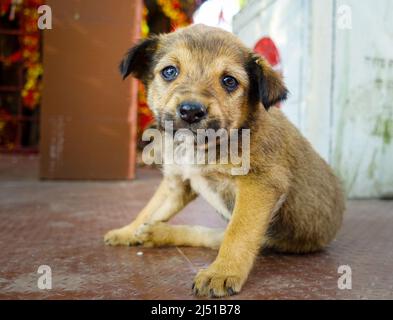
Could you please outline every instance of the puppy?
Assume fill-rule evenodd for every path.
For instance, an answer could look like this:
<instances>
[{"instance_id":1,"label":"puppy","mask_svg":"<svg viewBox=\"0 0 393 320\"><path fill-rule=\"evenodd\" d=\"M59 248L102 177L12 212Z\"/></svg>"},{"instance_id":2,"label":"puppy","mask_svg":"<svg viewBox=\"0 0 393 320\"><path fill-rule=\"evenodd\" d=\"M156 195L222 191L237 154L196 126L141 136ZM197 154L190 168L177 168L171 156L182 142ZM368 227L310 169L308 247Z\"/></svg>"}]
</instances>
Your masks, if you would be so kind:
<instances>
[{"instance_id":1,"label":"puppy","mask_svg":"<svg viewBox=\"0 0 393 320\"><path fill-rule=\"evenodd\" d=\"M266 61L247 48L232 34L219 29L200 25L194 25L169 34L153 36L140 42L129 51L119 67L124 78L131 74L142 81L147 89L148 103L154 113L159 127L164 128L165 121L173 121L174 130L189 129L194 132L199 129L250 129L249 147L241 150L250 154L250 170L245 174L233 174L234 163L198 164L189 165L163 164L163 179L154 196L131 224L109 232L105 235L105 242L110 245L181 246L198 246L219 249L216 259L208 268L198 272L192 286L194 295L220 297L239 293L247 278L256 256L261 248L269 248L280 252L303 253L318 251L328 245L335 236L341 224L345 205L343 193L339 182L328 165L314 150L301 134L274 105L287 98L287 90L280 75L273 70ZM230 221L225 231L200 226L172 225L165 223L199 195L203 197L221 214Z\"/></svg>"}]
</instances>

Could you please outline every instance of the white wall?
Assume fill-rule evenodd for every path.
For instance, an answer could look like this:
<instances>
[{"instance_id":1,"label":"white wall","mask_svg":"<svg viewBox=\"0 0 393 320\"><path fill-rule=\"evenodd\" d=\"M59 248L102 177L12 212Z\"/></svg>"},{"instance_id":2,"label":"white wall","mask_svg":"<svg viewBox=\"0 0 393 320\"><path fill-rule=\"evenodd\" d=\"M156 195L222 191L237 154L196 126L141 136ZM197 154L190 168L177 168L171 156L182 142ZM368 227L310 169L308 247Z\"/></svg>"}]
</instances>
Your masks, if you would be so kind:
<instances>
[{"instance_id":1,"label":"white wall","mask_svg":"<svg viewBox=\"0 0 393 320\"><path fill-rule=\"evenodd\" d=\"M234 32L251 48L262 36L271 36L280 50L285 80L291 94L282 109L311 142L316 149L334 168L344 181L347 192L352 197L377 197L393 195L393 114L393 20L390 16L393 12L393 1L385 0L323 0L252 0L234 19ZM352 24L352 28L347 29L348 21Z\"/></svg>"},{"instance_id":2,"label":"white wall","mask_svg":"<svg viewBox=\"0 0 393 320\"><path fill-rule=\"evenodd\" d=\"M349 5L352 11L352 29L348 30L337 28L335 38L336 46L335 50L333 94L334 98L333 111L333 125L332 164L341 174L351 195L360 197L371 196L378 196L387 197L393 195L393 17L393 1L387 0L362 1L350 0L340 1L336 3L337 12L342 5Z\"/></svg>"}]
</instances>

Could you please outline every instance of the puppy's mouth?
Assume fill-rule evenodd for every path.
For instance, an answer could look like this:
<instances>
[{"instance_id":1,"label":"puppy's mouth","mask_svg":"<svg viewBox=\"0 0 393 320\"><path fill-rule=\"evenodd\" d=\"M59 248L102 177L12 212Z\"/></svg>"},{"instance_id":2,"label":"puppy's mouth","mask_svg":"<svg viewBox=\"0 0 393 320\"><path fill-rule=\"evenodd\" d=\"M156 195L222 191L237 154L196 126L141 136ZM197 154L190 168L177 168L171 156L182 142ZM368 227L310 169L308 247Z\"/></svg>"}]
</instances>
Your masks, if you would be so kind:
<instances>
[{"instance_id":1,"label":"puppy's mouth","mask_svg":"<svg viewBox=\"0 0 393 320\"><path fill-rule=\"evenodd\" d=\"M181 130L186 130L193 135L193 142L195 147L207 151L212 148L217 150L217 147L221 145L222 142L227 143L227 136L222 131L223 128L226 133L227 131L224 126L225 122L217 119L207 117L198 122L190 124L169 113L163 113L156 117L158 129L174 137Z\"/></svg>"},{"instance_id":2,"label":"puppy's mouth","mask_svg":"<svg viewBox=\"0 0 393 320\"><path fill-rule=\"evenodd\" d=\"M206 117L200 121L192 123L188 123L184 121L177 116L170 113L163 113L157 117L157 123L160 130L164 130L168 131L168 127L172 129L174 134L179 130L184 129L188 130L197 136L198 130L206 130L211 129L215 131L223 128L223 123L218 119Z\"/></svg>"}]
</instances>

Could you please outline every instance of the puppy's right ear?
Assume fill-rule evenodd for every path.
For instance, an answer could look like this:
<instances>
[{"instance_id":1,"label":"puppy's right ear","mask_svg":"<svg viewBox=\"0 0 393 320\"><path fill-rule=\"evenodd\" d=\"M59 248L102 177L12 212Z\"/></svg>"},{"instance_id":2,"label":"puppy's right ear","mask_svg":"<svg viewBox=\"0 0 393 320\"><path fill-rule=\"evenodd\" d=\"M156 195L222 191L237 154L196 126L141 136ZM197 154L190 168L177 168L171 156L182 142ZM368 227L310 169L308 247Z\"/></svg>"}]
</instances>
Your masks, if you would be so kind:
<instances>
[{"instance_id":1,"label":"puppy's right ear","mask_svg":"<svg viewBox=\"0 0 393 320\"><path fill-rule=\"evenodd\" d=\"M119 68L120 72L124 79L131 74L138 79L142 80L144 83L147 80L150 72L153 61L154 55L158 45L158 41L159 41L157 36L153 36L146 39L141 40L133 47L129 50L121 62Z\"/></svg>"}]
</instances>

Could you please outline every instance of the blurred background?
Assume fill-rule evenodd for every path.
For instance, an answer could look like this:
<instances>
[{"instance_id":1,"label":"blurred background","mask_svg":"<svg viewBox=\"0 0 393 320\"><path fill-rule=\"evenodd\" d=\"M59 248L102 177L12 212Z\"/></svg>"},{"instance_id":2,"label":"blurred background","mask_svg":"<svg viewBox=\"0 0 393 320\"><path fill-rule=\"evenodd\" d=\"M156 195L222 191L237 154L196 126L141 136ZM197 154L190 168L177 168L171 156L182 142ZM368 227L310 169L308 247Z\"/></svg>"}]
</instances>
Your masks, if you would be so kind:
<instances>
[{"instance_id":1,"label":"blurred background","mask_svg":"<svg viewBox=\"0 0 393 320\"><path fill-rule=\"evenodd\" d=\"M352 198L393 198L393 52L391 46L393 38L393 2L386 0L367 1L341 0L318 1L308 0L120 0L68 0L0 0L0 143L1 175L29 176L44 179L83 180L129 180L135 178L136 168L141 165L138 154L143 146L140 142L140 134L154 121L145 100L144 87L135 80L122 81L116 68L122 56L135 41L150 34L168 32L193 23L202 23L222 28L236 34L251 48L265 57L275 69L283 74L291 94L286 102L279 106L311 142L318 151L333 167L344 183L347 194ZM42 31L37 28L37 7L47 3L52 9L53 29Z\"/></svg>"}]
</instances>

